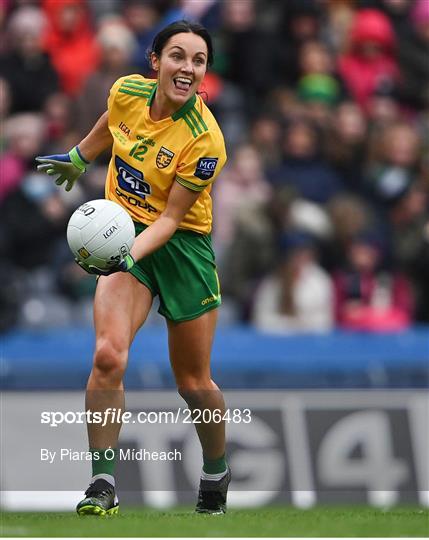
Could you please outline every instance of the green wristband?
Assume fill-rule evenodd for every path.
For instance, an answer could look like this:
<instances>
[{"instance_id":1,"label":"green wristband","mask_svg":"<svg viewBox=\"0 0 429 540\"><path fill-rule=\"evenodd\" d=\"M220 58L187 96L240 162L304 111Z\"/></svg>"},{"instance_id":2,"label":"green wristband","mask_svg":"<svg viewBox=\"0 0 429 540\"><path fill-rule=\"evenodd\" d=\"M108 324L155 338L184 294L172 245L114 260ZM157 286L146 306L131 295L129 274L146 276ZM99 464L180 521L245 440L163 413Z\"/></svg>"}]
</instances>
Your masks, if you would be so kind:
<instances>
[{"instance_id":1,"label":"green wristband","mask_svg":"<svg viewBox=\"0 0 429 540\"><path fill-rule=\"evenodd\" d=\"M127 273L135 264L135 261L132 255L130 254L129 254L124 257L124 261L126 265L126 269Z\"/></svg>"},{"instance_id":2,"label":"green wristband","mask_svg":"<svg viewBox=\"0 0 429 540\"><path fill-rule=\"evenodd\" d=\"M89 163L84 160L79 151L77 146L76 146L69 152L69 156L71 161L75 167L76 167L83 172L85 172Z\"/></svg>"}]
</instances>

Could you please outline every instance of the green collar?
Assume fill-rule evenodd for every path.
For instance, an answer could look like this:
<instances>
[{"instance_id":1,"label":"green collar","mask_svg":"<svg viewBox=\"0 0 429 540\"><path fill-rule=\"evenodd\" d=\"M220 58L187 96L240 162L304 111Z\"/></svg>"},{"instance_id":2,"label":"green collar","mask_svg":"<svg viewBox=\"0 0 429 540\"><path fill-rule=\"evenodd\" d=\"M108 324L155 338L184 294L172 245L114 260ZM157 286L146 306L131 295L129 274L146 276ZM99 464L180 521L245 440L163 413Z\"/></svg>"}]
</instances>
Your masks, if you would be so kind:
<instances>
[{"instance_id":1,"label":"green collar","mask_svg":"<svg viewBox=\"0 0 429 540\"><path fill-rule=\"evenodd\" d=\"M191 109L192 109L195 104L196 100L196 95L193 95L184 105L170 117L175 121L182 117ZM157 87L157 82L151 91L147 104L149 107L152 105L155 95Z\"/></svg>"},{"instance_id":2,"label":"green collar","mask_svg":"<svg viewBox=\"0 0 429 540\"><path fill-rule=\"evenodd\" d=\"M196 100L196 95L194 94L182 107L171 116L174 121L175 121L184 116L187 112L194 107Z\"/></svg>"},{"instance_id":3,"label":"green collar","mask_svg":"<svg viewBox=\"0 0 429 540\"><path fill-rule=\"evenodd\" d=\"M157 87L157 83L155 83L151 91L147 102L147 106L151 107L156 91Z\"/></svg>"}]
</instances>

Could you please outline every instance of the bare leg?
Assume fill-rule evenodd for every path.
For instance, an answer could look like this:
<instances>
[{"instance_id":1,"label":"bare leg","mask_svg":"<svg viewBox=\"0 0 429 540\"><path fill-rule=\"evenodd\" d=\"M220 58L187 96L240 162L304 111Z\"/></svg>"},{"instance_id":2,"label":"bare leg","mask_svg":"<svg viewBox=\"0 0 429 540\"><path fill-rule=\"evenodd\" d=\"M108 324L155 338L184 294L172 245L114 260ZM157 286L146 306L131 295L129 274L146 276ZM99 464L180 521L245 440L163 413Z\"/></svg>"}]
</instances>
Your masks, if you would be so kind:
<instances>
[{"instance_id":1,"label":"bare leg","mask_svg":"<svg viewBox=\"0 0 429 540\"><path fill-rule=\"evenodd\" d=\"M148 288L129 273L116 273L109 276L99 278L94 303L94 317L96 340L93 367L87 384L86 405L87 410L104 412L108 407L124 410L124 395L122 379L127 365L128 355L128 350L137 331L146 319L152 304L152 295ZM87 423L88 435L90 448L101 448L116 447L121 427L120 423L108 422L105 426L93 423Z\"/></svg>"},{"instance_id":2,"label":"bare leg","mask_svg":"<svg viewBox=\"0 0 429 540\"><path fill-rule=\"evenodd\" d=\"M170 358L179 393L186 401L190 409L197 409L202 410L207 409L211 411L218 409L223 416L225 409L224 399L221 392L211 378L210 367L210 360L211 350L217 318L217 310L214 309L193 320L179 323L168 321ZM225 422L213 422L195 424L202 447L204 457L208 459L217 459L225 454Z\"/></svg>"}]
</instances>

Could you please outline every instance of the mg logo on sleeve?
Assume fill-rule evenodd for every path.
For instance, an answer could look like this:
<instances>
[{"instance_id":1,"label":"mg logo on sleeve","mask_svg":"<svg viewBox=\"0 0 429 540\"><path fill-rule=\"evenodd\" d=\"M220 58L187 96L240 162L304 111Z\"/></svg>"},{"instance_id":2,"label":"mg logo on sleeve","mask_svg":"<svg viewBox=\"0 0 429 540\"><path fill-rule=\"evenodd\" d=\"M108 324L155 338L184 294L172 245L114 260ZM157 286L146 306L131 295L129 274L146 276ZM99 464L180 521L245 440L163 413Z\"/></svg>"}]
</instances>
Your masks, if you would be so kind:
<instances>
[{"instance_id":1,"label":"mg logo on sleeve","mask_svg":"<svg viewBox=\"0 0 429 540\"><path fill-rule=\"evenodd\" d=\"M143 199L147 196L151 194L151 187L149 183L144 180L144 175L142 171L136 169L124 161L119 156L115 156L115 165L118 172L117 179L119 187L124 190Z\"/></svg>"},{"instance_id":2,"label":"mg logo on sleeve","mask_svg":"<svg viewBox=\"0 0 429 540\"><path fill-rule=\"evenodd\" d=\"M205 157L199 159L196 167L194 175L198 178L202 180L208 180L213 177L217 164L218 158Z\"/></svg>"}]
</instances>

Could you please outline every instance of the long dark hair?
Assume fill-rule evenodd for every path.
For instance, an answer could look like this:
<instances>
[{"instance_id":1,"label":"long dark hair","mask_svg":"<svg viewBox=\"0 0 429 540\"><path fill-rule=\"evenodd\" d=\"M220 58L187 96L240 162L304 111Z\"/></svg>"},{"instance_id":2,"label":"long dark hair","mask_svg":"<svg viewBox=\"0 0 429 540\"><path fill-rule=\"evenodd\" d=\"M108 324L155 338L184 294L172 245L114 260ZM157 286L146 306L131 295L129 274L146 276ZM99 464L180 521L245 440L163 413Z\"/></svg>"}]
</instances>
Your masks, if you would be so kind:
<instances>
[{"instance_id":1,"label":"long dark hair","mask_svg":"<svg viewBox=\"0 0 429 540\"><path fill-rule=\"evenodd\" d=\"M210 66L213 62L214 51L211 37L206 28L198 22L192 22L185 20L180 20L172 23L167 26L156 35L153 41L152 46L151 53L155 53L160 58L163 49L168 40L173 36L179 33L193 33L200 36L206 43L208 52L207 63Z\"/></svg>"}]
</instances>

